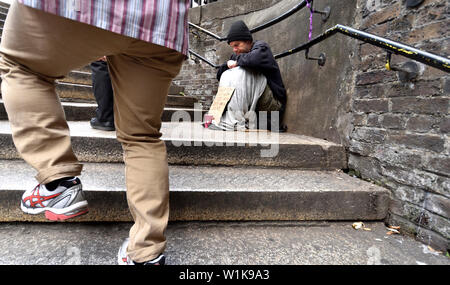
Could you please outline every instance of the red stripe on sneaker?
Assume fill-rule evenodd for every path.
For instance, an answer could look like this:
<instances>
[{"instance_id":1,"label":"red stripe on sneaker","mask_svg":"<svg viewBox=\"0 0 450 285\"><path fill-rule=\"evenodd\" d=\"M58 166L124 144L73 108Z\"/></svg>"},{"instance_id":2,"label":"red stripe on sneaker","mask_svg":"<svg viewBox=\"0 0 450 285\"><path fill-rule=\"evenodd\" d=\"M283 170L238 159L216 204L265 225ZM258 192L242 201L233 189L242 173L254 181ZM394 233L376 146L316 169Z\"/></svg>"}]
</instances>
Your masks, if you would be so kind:
<instances>
[{"instance_id":1,"label":"red stripe on sneaker","mask_svg":"<svg viewBox=\"0 0 450 285\"><path fill-rule=\"evenodd\" d=\"M42 203L46 201L57 197L62 194L60 193L59 193L49 196L43 196L39 195L39 185L38 185L30 196L24 198L23 201L24 205L27 201L30 201L30 207L35 207L37 203L38 204L43 207L45 207ZM34 193L37 192L37 194ZM36 201L33 200L36 199Z\"/></svg>"}]
</instances>

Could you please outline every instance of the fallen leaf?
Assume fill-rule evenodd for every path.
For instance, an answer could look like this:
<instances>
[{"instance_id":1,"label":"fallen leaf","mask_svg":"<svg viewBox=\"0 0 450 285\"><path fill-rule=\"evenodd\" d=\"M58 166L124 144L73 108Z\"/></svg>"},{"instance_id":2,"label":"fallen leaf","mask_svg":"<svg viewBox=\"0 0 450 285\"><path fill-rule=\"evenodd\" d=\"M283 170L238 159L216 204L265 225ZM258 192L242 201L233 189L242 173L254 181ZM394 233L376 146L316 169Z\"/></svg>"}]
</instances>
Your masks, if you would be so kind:
<instances>
[{"instance_id":1,"label":"fallen leaf","mask_svg":"<svg viewBox=\"0 0 450 285\"><path fill-rule=\"evenodd\" d=\"M361 222L356 222L352 224L352 227L357 230L364 227L364 224Z\"/></svg>"},{"instance_id":2,"label":"fallen leaf","mask_svg":"<svg viewBox=\"0 0 450 285\"><path fill-rule=\"evenodd\" d=\"M391 228L390 227L386 229L388 230L387 234L389 235L394 234L400 234L400 233L397 229Z\"/></svg>"},{"instance_id":3,"label":"fallen leaf","mask_svg":"<svg viewBox=\"0 0 450 285\"><path fill-rule=\"evenodd\" d=\"M352 227L356 230L361 229L361 228L366 231L371 231L371 228L367 228L363 222L356 222L352 224Z\"/></svg>"},{"instance_id":4,"label":"fallen leaf","mask_svg":"<svg viewBox=\"0 0 450 285\"><path fill-rule=\"evenodd\" d=\"M428 248L431 252L440 253L438 254L442 253L442 251L438 251L434 249L430 246L428 246Z\"/></svg>"}]
</instances>

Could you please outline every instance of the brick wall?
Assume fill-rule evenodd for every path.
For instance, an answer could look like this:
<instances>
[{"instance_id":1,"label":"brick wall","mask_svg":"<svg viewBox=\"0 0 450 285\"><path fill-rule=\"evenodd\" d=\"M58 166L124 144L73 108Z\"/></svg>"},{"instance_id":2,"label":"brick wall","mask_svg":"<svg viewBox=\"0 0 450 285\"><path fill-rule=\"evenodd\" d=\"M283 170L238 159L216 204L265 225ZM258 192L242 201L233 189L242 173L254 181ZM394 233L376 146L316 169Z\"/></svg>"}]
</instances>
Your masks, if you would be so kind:
<instances>
[{"instance_id":1,"label":"brick wall","mask_svg":"<svg viewBox=\"0 0 450 285\"><path fill-rule=\"evenodd\" d=\"M203 106L204 109L208 109L212 103L214 96L217 92L218 86L218 81L216 78L216 69L201 61L192 57L187 60L183 65L179 75L174 80L175 85L183 86L185 95L196 97ZM196 34L190 33L190 42L191 46L195 46L195 52L207 57L207 59L216 64L219 64L218 58L215 54L215 45L217 45L217 41L206 38L203 34Z\"/></svg>"},{"instance_id":2,"label":"brick wall","mask_svg":"<svg viewBox=\"0 0 450 285\"><path fill-rule=\"evenodd\" d=\"M383 50L363 43L359 45L359 58L355 76L356 80L352 101L353 121L353 130L349 139L349 166L357 171L363 178L372 180L390 189L393 197L388 223L400 225L406 231L415 235L424 242L442 250L449 249L450 229L450 147L449 136L450 126L449 105L450 77L448 73L420 64L420 75L415 81L408 83L400 82L397 73L385 70L386 54ZM449 57L449 6L447 0L426 0L417 8L406 8L405 1L397 0L371 0L369 1L358 1L359 9L355 27L384 37L411 45L417 48L435 53L445 57ZM400 65L409 60L403 57L394 55L392 61L394 65Z\"/></svg>"}]
</instances>

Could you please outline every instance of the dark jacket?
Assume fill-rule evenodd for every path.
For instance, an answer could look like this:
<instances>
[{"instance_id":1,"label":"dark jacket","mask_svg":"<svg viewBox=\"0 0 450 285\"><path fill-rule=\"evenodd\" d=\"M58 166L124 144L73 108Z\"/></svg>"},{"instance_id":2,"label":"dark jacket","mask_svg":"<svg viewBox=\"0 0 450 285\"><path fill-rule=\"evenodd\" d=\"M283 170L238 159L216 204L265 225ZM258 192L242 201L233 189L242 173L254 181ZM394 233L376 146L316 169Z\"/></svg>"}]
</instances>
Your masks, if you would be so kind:
<instances>
[{"instance_id":1,"label":"dark jacket","mask_svg":"<svg viewBox=\"0 0 450 285\"><path fill-rule=\"evenodd\" d=\"M237 55L233 53L230 59L237 61L237 65L245 68L249 68L262 73L266 77L268 86L269 86L275 98L279 100L283 105L282 111L284 111L287 99L286 92L278 65L274 58L271 50L268 44L262 41L255 41L250 51L250 52ZM220 66L220 67L217 73L217 79L220 81L222 73L229 69L226 62Z\"/></svg>"}]
</instances>

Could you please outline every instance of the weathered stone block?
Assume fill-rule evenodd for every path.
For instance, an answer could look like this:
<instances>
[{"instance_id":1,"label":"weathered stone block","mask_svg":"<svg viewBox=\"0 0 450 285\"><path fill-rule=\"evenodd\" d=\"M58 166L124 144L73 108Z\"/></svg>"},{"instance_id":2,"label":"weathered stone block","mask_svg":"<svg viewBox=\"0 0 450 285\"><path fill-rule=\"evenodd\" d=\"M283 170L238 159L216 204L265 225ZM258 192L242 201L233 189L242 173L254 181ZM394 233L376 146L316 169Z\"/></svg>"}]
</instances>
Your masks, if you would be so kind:
<instances>
[{"instance_id":1,"label":"weathered stone block","mask_svg":"<svg viewBox=\"0 0 450 285\"><path fill-rule=\"evenodd\" d=\"M387 134L385 130L381 129L369 128L362 128L356 127L351 136L353 139L361 141L375 144L384 142Z\"/></svg>"},{"instance_id":2,"label":"weathered stone block","mask_svg":"<svg viewBox=\"0 0 450 285\"><path fill-rule=\"evenodd\" d=\"M376 112L388 112L389 110L389 101L386 99L362 99L358 100L354 100L353 105L353 107L354 111L359 112L369 113Z\"/></svg>"},{"instance_id":3,"label":"weathered stone block","mask_svg":"<svg viewBox=\"0 0 450 285\"><path fill-rule=\"evenodd\" d=\"M420 148L438 152L438 153L444 150L445 140L441 136L435 135L426 135L406 133L399 134L389 134L387 142L390 143L404 145L408 147L416 148Z\"/></svg>"},{"instance_id":4,"label":"weathered stone block","mask_svg":"<svg viewBox=\"0 0 450 285\"><path fill-rule=\"evenodd\" d=\"M448 113L450 98L394 98L391 99L392 105L392 112L403 113L429 114L446 114Z\"/></svg>"},{"instance_id":5,"label":"weathered stone block","mask_svg":"<svg viewBox=\"0 0 450 285\"><path fill-rule=\"evenodd\" d=\"M429 154L425 159L424 165L424 169L429 171L447 176L449 176L450 174L450 157L446 155L433 155Z\"/></svg>"},{"instance_id":6,"label":"weathered stone block","mask_svg":"<svg viewBox=\"0 0 450 285\"><path fill-rule=\"evenodd\" d=\"M401 184L408 185L414 187L418 187L429 191L433 191L437 193L442 193L445 191L438 182L439 176L434 174L423 171L412 169L407 169L399 167L393 166L384 166L382 169L382 174L387 177Z\"/></svg>"},{"instance_id":7,"label":"weathered stone block","mask_svg":"<svg viewBox=\"0 0 450 285\"><path fill-rule=\"evenodd\" d=\"M379 146L373 154L373 156L380 161L382 161L384 165L390 165L397 166L406 167L414 169L415 168L419 168L422 164L422 152L417 151L415 150L411 150L399 147L393 147L392 145L384 144Z\"/></svg>"},{"instance_id":8,"label":"weathered stone block","mask_svg":"<svg viewBox=\"0 0 450 285\"><path fill-rule=\"evenodd\" d=\"M396 80L396 74L389 71L383 70L381 71L375 71L362 73L358 75L357 74L356 83L359 86L372 84L388 82L392 82L392 81Z\"/></svg>"},{"instance_id":9,"label":"weathered stone block","mask_svg":"<svg viewBox=\"0 0 450 285\"><path fill-rule=\"evenodd\" d=\"M356 92L354 97L358 99L365 99L382 98L384 95L385 86L381 85L366 85L364 86L357 86L356 88Z\"/></svg>"},{"instance_id":10,"label":"weathered stone block","mask_svg":"<svg viewBox=\"0 0 450 285\"><path fill-rule=\"evenodd\" d=\"M440 195L432 194L430 194L429 201L428 199L427 205L427 209L437 214L446 218L450 218L450 199L447 198L449 197L445 197Z\"/></svg>"},{"instance_id":11,"label":"weathered stone block","mask_svg":"<svg viewBox=\"0 0 450 285\"><path fill-rule=\"evenodd\" d=\"M410 131L421 132L427 132L431 131L436 121L435 117L429 116L415 116L417 117L412 117L408 119L406 125L406 129Z\"/></svg>"},{"instance_id":12,"label":"weathered stone block","mask_svg":"<svg viewBox=\"0 0 450 285\"><path fill-rule=\"evenodd\" d=\"M419 27L410 31L404 41L407 44L413 45L424 40L425 39L435 39L443 36L442 27L443 23L439 22L435 22L430 24Z\"/></svg>"},{"instance_id":13,"label":"weathered stone block","mask_svg":"<svg viewBox=\"0 0 450 285\"><path fill-rule=\"evenodd\" d=\"M356 126L363 126L367 124L367 116L364 114L353 114L353 119L352 123Z\"/></svg>"},{"instance_id":14,"label":"weathered stone block","mask_svg":"<svg viewBox=\"0 0 450 285\"><path fill-rule=\"evenodd\" d=\"M439 125L439 130L443 133L449 133L450 131L450 117L447 117L442 119L440 124Z\"/></svg>"},{"instance_id":15,"label":"weathered stone block","mask_svg":"<svg viewBox=\"0 0 450 285\"><path fill-rule=\"evenodd\" d=\"M381 122L382 127L390 129L400 129L400 130L405 128L405 120L402 116L390 114L385 114L387 115L383 115Z\"/></svg>"},{"instance_id":16,"label":"weathered stone block","mask_svg":"<svg viewBox=\"0 0 450 285\"><path fill-rule=\"evenodd\" d=\"M440 80L435 80L431 81L420 81L413 84L395 83L390 86L386 91L386 96L389 97L426 97L437 96L442 95Z\"/></svg>"},{"instance_id":17,"label":"weathered stone block","mask_svg":"<svg viewBox=\"0 0 450 285\"><path fill-rule=\"evenodd\" d=\"M381 9L374 13L373 13L365 18L361 27L362 29L372 26L372 25L381 24L387 21L398 18L401 12L401 3L396 3L391 6L391 9Z\"/></svg>"},{"instance_id":18,"label":"weathered stone block","mask_svg":"<svg viewBox=\"0 0 450 285\"><path fill-rule=\"evenodd\" d=\"M359 141L355 140L352 139L350 142L349 149L350 153L353 153L358 154L364 156L368 156L368 157L372 156L378 147L378 145L376 145L369 143Z\"/></svg>"},{"instance_id":19,"label":"weathered stone block","mask_svg":"<svg viewBox=\"0 0 450 285\"><path fill-rule=\"evenodd\" d=\"M357 169L357 170L360 174L362 179L368 179L372 181L377 181L377 183L383 183L385 179L382 174L381 171L381 166L379 162L377 160L373 159L369 159L362 157L353 156L350 161L349 168L352 169Z\"/></svg>"},{"instance_id":20,"label":"weathered stone block","mask_svg":"<svg viewBox=\"0 0 450 285\"><path fill-rule=\"evenodd\" d=\"M424 202L427 194L427 192L422 189L416 187L412 187L400 184L393 182L391 188L394 198L400 201L404 201L417 205L423 205Z\"/></svg>"}]
</instances>

